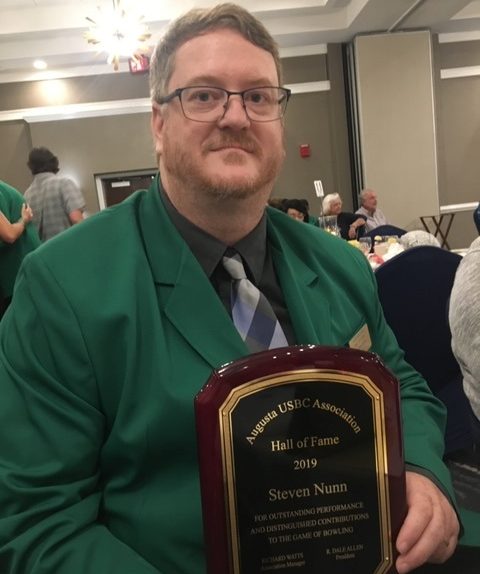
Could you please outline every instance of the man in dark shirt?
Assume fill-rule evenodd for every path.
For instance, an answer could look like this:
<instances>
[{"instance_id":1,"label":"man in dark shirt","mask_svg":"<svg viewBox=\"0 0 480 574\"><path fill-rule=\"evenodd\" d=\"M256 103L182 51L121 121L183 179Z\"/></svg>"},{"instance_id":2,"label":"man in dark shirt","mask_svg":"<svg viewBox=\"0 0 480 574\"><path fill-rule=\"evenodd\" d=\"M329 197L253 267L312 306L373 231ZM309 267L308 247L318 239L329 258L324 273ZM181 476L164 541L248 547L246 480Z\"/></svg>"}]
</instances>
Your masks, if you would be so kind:
<instances>
[{"instance_id":1,"label":"man in dark shirt","mask_svg":"<svg viewBox=\"0 0 480 574\"><path fill-rule=\"evenodd\" d=\"M107 574L201 574L205 573L193 400L213 369L251 352L230 319L229 289L233 281L224 270L224 257L233 250L243 262L248 280L262 289L278 317L286 343L346 345L363 324L370 329L372 351L378 352L400 380L407 463L407 515L397 539L397 570L403 574L428 561L443 562L456 548L459 525L452 503L450 478L442 460L444 407L430 394L424 381L405 361L382 315L371 271L362 253L309 225L300 225L277 210L265 208L284 159L283 118L290 92L283 87L278 47L262 24L241 7L226 3L208 10L195 10L176 21L157 47L151 65L152 126L160 173L148 192L141 192L111 210L106 210L36 251L24 266L7 320L0 329L0 420L5 431L0 446L0 562L9 574Z\"/></svg>"}]
</instances>

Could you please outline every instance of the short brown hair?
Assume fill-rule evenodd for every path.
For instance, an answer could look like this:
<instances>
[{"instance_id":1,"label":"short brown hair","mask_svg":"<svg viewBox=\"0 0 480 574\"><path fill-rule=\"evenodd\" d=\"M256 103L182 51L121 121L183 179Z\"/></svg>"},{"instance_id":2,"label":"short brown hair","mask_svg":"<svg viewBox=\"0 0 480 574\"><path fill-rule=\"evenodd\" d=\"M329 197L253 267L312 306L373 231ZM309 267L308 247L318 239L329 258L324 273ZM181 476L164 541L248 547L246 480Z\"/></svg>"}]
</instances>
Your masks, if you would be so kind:
<instances>
[{"instance_id":1,"label":"short brown hair","mask_svg":"<svg viewBox=\"0 0 480 574\"><path fill-rule=\"evenodd\" d=\"M223 3L208 9L193 9L173 22L163 38L158 43L153 54L150 70L150 90L152 100L157 101L167 94L167 87L174 70L175 54L179 47L189 40L212 30L228 28L236 31L253 44L272 54L275 64L280 86L282 81L282 72L280 58L277 44L263 24L248 11L232 3Z\"/></svg>"},{"instance_id":2,"label":"short brown hair","mask_svg":"<svg viewBox=\"0 0 480 574\"><path fill-rule=\"evenodd\" d=\"M27 164L33 176L41 173L52 173L56 174L59 170L59 162L57 157L46 147L36 147L30 151Z\"/></svg>"}]
</instances>

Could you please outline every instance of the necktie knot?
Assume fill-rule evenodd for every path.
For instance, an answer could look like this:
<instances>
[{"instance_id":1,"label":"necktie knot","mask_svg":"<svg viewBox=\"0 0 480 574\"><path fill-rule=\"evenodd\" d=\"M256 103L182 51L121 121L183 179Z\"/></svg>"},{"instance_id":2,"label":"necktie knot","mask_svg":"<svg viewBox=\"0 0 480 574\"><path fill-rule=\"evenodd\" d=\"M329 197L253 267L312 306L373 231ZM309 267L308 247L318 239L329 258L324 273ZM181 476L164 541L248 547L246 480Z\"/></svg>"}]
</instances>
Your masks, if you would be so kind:
<instances>
[{"instance_id":1,"label":"necktie knot","mask_svg":"<svg viewBox=\"0 0 480 574\"><path fill-rule=\"evenodd\" d=\"M230 253L227 252L222 258L222 262L224 267L231 277L235 280L241 280L247 278L245 270L243 263L239 254L234 252Z\"/></svg>"}]
</instances>

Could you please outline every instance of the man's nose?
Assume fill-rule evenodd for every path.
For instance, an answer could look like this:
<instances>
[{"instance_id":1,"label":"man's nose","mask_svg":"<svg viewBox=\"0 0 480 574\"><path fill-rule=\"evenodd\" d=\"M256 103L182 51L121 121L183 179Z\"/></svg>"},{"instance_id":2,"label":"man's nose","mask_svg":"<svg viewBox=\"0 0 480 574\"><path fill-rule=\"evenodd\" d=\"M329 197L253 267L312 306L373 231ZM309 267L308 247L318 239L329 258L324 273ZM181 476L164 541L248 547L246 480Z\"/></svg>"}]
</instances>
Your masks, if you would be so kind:
<instances>
[{"instance_id":1,"label":"man's nose","mask_svg":"<svg viewBox=\"0 0 480 574\"><path fill-rule=\"evenodd\" d=\"M241 95L230 95L227 101L224 105L224 113L218 122L221 127L231 126L229 127L237 127L238 129L242 129L250 125L250 120L247 113L243 99Z\"/></svg>"}]
</instances>

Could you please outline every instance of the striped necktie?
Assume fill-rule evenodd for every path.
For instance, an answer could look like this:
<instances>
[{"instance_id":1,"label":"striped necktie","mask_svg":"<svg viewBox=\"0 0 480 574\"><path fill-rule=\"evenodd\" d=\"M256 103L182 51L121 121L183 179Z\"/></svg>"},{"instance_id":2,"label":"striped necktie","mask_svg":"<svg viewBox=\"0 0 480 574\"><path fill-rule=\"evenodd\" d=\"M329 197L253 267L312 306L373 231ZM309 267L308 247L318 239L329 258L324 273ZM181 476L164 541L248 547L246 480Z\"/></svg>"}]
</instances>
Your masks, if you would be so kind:
<instances>
[{"instance_id":1,"label":"striped necktie","mask_svg":"<svg viewBox=\"0 0 480 574\"><path fill-rule=\"evenodd\" d=\"M231 299L232 319L239 333L251 352L256 352L288 345L285 335L277 318L269 302L256 286L247 278L244 266L240 255L229 248L223 258L223 266L232 278Z\"/></svg>"}]
</instances>

